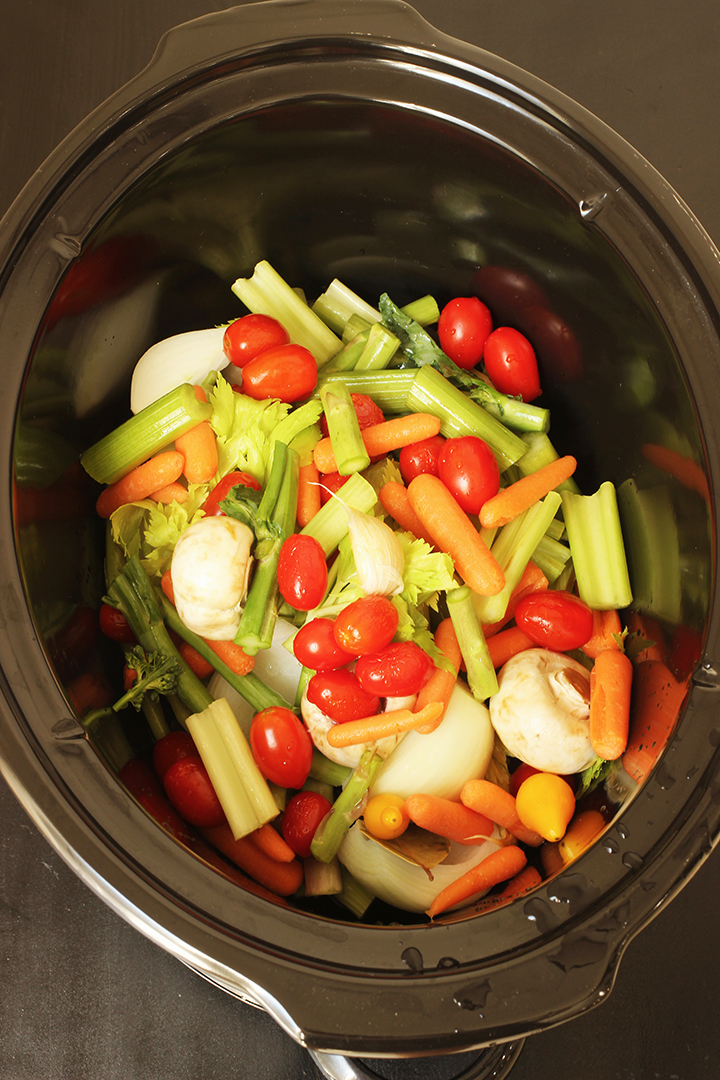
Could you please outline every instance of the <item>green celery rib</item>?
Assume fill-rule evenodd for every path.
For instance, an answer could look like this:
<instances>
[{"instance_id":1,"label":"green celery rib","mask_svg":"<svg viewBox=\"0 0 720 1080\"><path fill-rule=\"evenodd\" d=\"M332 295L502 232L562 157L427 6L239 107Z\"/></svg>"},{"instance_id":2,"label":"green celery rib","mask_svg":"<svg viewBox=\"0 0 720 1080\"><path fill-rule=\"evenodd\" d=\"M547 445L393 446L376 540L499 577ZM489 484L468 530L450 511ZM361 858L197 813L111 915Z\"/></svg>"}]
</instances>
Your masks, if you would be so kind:
<instances>
[{"instance_id":1,"label":"green celery rib","mask_svg":"<svg viewBox=\"0 0 720 1080\"><path fill-rule=\"evenodd\" d=\"M417 373L415 370L399 370L357 371L353 370L344 372L341 378L351 393L364 394L372 398L384 413L399 414L407 411L407 397ZM321 387L328 381L338 376L322 371L319 376L317 386L313 396L319 395Z\"/></svg>"},{"instance_id":2,"label":"green celery rib","mask_svg":"<svg viewBox=\"0 0 720 1080\"><path fill-rule=\"evenodd\" d=\"M251 278L237 278L231 289L251 312L269 315L281 322L293 342L308 348L313 355L319 367L326 363L341 349L342 342L323 321L287 283L282 277L268 262L263 260L256 265Z\"/></svg>"},{"instance_id":3,"label":"green celery rib","mask_svg":"<svg viewBox=\"0 0 720 1080\"><path fill-rule=\"evenodd\" d=\"M342 786L347 780L353 771L348 767L335 763L325 756L314 747L311 767L309 777L315 781L333 788Z\"/></svg>"},{"instance_id":4,"label":"green celery rib","mask_svg":"<svg viewBox=\"0 0 720 1080\"><path fill-rule=\"evenodd\" d=\"M347 476L360 472L369 466L370 459L363 441L357 415L350 392L344 384L338 380L324 385L319 393L328 427L328 431L334 454L338 472L342 475Z\"/></svg>"},{"instance_id":5,"label":"green celery rib","mask_svg":"<svg viewBox=\"0 0 720 1080\"><path fill-rule=\"evenodd\" d=\"M522 476L527 476L553 461L557 460L559 456L551 441L545 432L532 432L522 435L527 447L525 454L517 461L516 466ZM557 491L569 491L579 494L580 490L573 476L558 485Z\"/></svg>"},{"instance_id":6,"label":"green celery rib","mask_svg":"<svg viewBox=\"0 0 720 1080\"><path fill-rule=\"evenodd\" d=\"M81 456L80 461L85 470L93 479L102 484L112 484L157 452L167 447L179 436L202 421L208 419L212 413L212 405L197 400L193 387L189 384L181 384L133 416L85 451Z\"/></svg>"},{"instance_id":7,"label":"green celery rib","mask_svg":"<svg viewBox=\"0 0 720 1080\"><path fill-rule=\"evenodd\" d=\"M341 893L335 896L336 900L344 906L359 919L363 917L375 897L367 888L356 880L350 873L345 866L341 864L341 871L343 888Z\"/></svg>"},{"instance_id":8,"label":"green celery rib","mask_svg":"<svg viewBox=\"0 0 720 1080\"><path fill-rule=\"evenodd\" d=\"M351 289L336 278L332 281L323 294L318 298L313 306L313 310L327 323L336 334L342 335L345 326L352 315L357 315L364 319L369 325L380 321L380 313Z\"/></svg>"},{"instance_id":9,"label":"green celery rib","mask_svg":"<svg viewBox=\"0 0 720 1080\"><path fill-rule=\"evenodd\" d=\"M301 531L301 535L311 535L320 543L327 557L331 554L348 531L348 517L345 504L362 513L369 513L377 502L377 495L374 488L360 473L356 473L344 484L337 498L329 499Z\"/></svg>"},{"instance_id":10,"label":"green celery rib","mask_svg":"<svg viewBox=\"0 0 720 1080\"><path fill-rule=\"evenodd\" d=\"M354 370L358 360L363 353L371 332L367 330L358 334L343 347L322 369L322 378L327 378L338 372L346 373Z\"/></svg>"},{"instance_id":11,"label":"green celery rib","mask_svg":"<svg viewBox=\"0 0 720 1080\"><path fill-rule=\"evenodd\" d=\"M498 691L497 678L482 627L474 606L472 590L466 585L446 593L448 611L458 640L458 644L465 664L469 685L474 697L479 701L484 701Z\"/></svg>"},{"instance_id":12,"label":"green celery rib","mask_svg":"<svg viewBox=\"0 0 720 1080\"><path fill-rule=\"evenodd\" d=\"M593 609L623 609L633 601L615 488L612 482L606 480L593 495L585 496L563 491L562 503L568 541L572 557L580 597Z\"/></svg>"},{"instance_id":13,"label":"green celery rib","mask_svg":"<svg viewBox=\"0 0 720 1080\"><path fill-rule=\"evenodd\" d=\"M426 295L405 305L401 309L402 313L410 318L423 327L437 323L440 313L437 302L434 297L430 295Z\"/></svg>"},{"instance_id":14,"label":"green celery rib","mask_svg":"<svg viewBox=\"0 0 720 1080\"><path fill-rule=\"evenodd\" d=\"M379 323L374 323L369 330L366 345L356 363L354 371L381 370L388 366L399 348L399 339Z\"/></svg>"},{"instance_id":15,"label":"green celery rib","mask_svg":"<svg viewBox=\"0 0 720 1080\"><path fill-rule=\"evenodd\" d=\"M564 570L568 561L571 557L569 548L565 545L547 534L541 538L533 553L532 560L545 575L549 583L553 584Z\"/></svg>"}]
</instances>

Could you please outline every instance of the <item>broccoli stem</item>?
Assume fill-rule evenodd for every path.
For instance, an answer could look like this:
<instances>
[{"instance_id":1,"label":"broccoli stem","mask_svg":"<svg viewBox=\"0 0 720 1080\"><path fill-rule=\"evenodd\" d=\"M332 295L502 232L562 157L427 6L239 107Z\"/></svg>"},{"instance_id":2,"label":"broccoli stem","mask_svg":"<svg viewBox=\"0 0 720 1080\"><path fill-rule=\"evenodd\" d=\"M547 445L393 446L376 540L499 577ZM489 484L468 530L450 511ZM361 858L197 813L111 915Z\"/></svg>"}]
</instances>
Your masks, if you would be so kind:
<instances>
[{"instance_id":1,"label":"broccoli stem","mask_svg":"<svg viewBox=\"0 0 720 1080\"><path fill-rule=\"evenodd\" d=\"M372 749L364 751L358 764L348 780L345 787L336 800L331 810L316 832L311 845L311 854L321 862L330 863L336 855L344 838L357 815L357 810L374 781L383 760Z\"/></svg>"},{"instance_id":2,"label":"broccoli stem","mask_svg":"<svg viewBox=\"0 0 720 1080\"><path fill-rule=\"evenodd\" d=\"M370 459L362 439L357 413L353 404L350 392L341 381L327 383L320 391L320 396L328 426L328 430L339 474L347 476L362 471L370 465Z\"/></svg>"}]
</instances>

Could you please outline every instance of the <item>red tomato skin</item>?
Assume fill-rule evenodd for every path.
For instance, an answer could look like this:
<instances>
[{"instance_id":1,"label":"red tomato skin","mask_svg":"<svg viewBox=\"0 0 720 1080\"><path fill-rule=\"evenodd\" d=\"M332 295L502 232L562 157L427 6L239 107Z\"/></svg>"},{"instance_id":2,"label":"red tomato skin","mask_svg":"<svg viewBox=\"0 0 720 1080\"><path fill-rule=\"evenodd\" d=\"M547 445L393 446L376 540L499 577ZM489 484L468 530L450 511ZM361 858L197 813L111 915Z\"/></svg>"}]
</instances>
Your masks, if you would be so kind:
<instances>
[{"instance_id":1,"label":"red tomato skin","mask_svg":"<svg viewBox=\"0 0 720 1080\"><path fill-rule=\"evenodd\" d=\"M380 595L369 595L352 602L337 616L334 626L334 634L337 645L356 656L381 650L390 643L397 629L399 618L397 610L387 597Z\"/></svg>"},{"instance_id":2,"label":"red tomato skin","mask_svg":"<svg viewBox=\"0 0 720 1080\"><path fill-rule=\"evenodd\" d=\"M351 477L349 476L342 476L339 472L322 474L320 491L321 497L321 504L324 505L329 501Z\"/></svg>"},{"instance_id":3,"label":"red tomato skin","mask_svg":"<svg viewBox=\"0 0 720 1080\"><path fill-rule=\"evenodd\" d=\"M325 553L319 542L310 535L294 534L285 540L281 549L278 563L277 574L279 590L284 600L298 611L309 611L318 606L323 599L327 587L328 575Z\"/></svg>"},{"instance_id":4,"label":"red tomato skin","mask_svg":"<svg viewBox=\"0 0 720 1080\"><path fill-rule=\"evenodd\" d=\"M578 597L565 591L548 589L538 591L521 598L515 609L515 619L517 624L538 646L560 652L564 652L583 647L592 635L593 623L592 611L586 603Z\"/></svg>"},{"instance_id":5,"label":"red tomato skin","mask_svg":"<svg viewBox=\"0 0 720 1080\"><path fill-rule=\"evenodd\" d=\"M162 781L169 768L178 761L188 757L198 757L198 751L192 738L188 732L182 731L172 731L157 741L153 749L153 767L158 778Z\"/></svg>"},{"instance_id":6,"label":"red tomato skin","mask_svg":"<svg viewBox=\"0 0 720 1080\"><path fill-rule=\"evenodd\" d=\"M260 770L267 779L281 787L300 789L307 779L312 762L313 744L307 729L291 710L283 707L270 707L256 714L251 723L250 743L253 756Z\"/></svg>"},{"instance_id":7,"label":"red tomato skin","mask_svg":"<svg viewBox=\"0 0 720 1080\"><path fill-rule=\"evenodd\" d=\"M169 801L181 817L191 825L201 828L209 828L222 824L225 820L225 815L202 760L196 755L181 758L169 767L163 778L163 785Z\"/></svg>"},{"instance_id":8,"label":"red tomato skin","mask_svg":"<svg viewBox=\"0 0 720 1080\"><path fill-rule=\"evenodd\" d=\"M261 485L255 478L245 471L234 471L226 475L212 490L205 501L202 508L206 516L225 516L219 505L234 487L241 484L257 491L261 491Z\"/></svg>"},{"instance_id":9,"label":"red tomato skin","mask_svg":"<svg viewBox=\"0 0 720 1080\"><path fill-rule=\"evenodd\" d=\"M489 308L477 297L459 297L452 300L445 305L439 317L437 329L441 347L447 356L459 367L465 370L473 369L482 358L485 342L493 329L493 321Z\"/></svg>"},{"instance_id":10,"label":"red tomato skin","mask_svg":"<svg viewBox=\"0 0 720 1080\"><path fill-rule=\"evenodd\" d=\"M481 438L474 436L461 436L447 440L438 458L438 476L451 492L462 509L469 514L478 515L484 502L498 493L500 484L500 472L498 462L491 448Z\"/></svg>"},{"instance_id":11,"label":"red tomato skin","mask_svg":"<svg viewBox=\"0 0 720 1080\"><path fill-rule=\"evenodd\" d=\"M511 795L515 796L521 785L528 777L540 771L540 770L526 763L522 762L513 772L510 777L509 786L509 791Z\"/></svg>"},{"instance_id":12,"label":"red tomato skin","mask_svg":"<svg viewBox=\"0 0 720 1080\"><path fill-rule=\"evenodd\" d=\"M293 648L296 659L305 667L314 671L331 670L345 666L356 658L337 644L334 635L334 621L327 618L316 618L307 623L298 631L293 640Z\"/></svg>"},{"instance_id":13,"label":"red tomato skin","mask_svg":"<svg viewBox=\"0 0 720 1080\"><path fill-rule=\"evenodd\" d=\"M384 414L378 405L367 395L355 393L351 393L351 398L358 420L360 430L384 422L385 418ZM328 435L327 417L323 414L318 421L324 437Z\"/></svg>"},{"instance_id":14,"label":"red tomato skin","mask_svg":"<svg viewBox=\"0 0 720 1080\"><path fill-rule=\"evenodd\" d=\"M311 844L318 827L332 808L331 803L320 793L312 791L299 791L288 802L282 816L282 831L284 839L296 854L304 859L311 856Z\"/></svg>"},{"instance_id":15,"label":"red tomato skin","mask_svg":"<svg viewBox=\"0 0 720 1080\"><path fill-rule=\"evenodd\" d=\"M334 670L319 672L309 680L306 692L308 700L334 721L340 723L360 719L377 714L380 703L379 696L365 691L354 673L345 667Z\"/></svg>"},{"instance_id":16,"label":"red tomato skin","mask_svg":"<svg viewBox=\"0 0 720 1080\"><path fill-rule=\"evenodd\" d=\"M399 456L399 466L404 481L407 485L418 475L425 473L438 476L438 458L446 442L445 438L439 434L417 442L401 449Z\"/></svg>"},{"instance_id":17,"label":"red tomato skin","mask_svg":"<svg viewBox=\"0 0 720 1080\"><path fill-rule=\"evenodd\" d=\"M136 638L128 623L126 618L122 612L108 604L102 603L100 610L98 620L101 632L111 640L126 644L136 643Z\"/></svg>"},{"instance_id":18,"label":"red tomato skin","mask_svg":"<svg viewBox=\"0 0 720 1080\"><path fill-rule=\"evenodd\" d=\"M286 344L266 350L247 363L243 369L243 379L242 390L248 396L256 400L277 399L286 403L292 403L307 397L311 394L317 383L317 364L311 353L302 346L294 344Z\"/></svg>"},{"instance_id":19,"label":"red tomato skin","mask_svg":"<svg viewBox=\"0 0 720 1080\"><path fill-rule=\"evenodd\" d=\"M361 656L357 662L355 674L363 690L381 697L403 697L418 693L430 677L434 669L434 665L428 654L419 646L413 642L402 642L392 643L379 652Z\"/></svg>"},{"instance_id":20,"label":"red tomato skin","mask_svg":"<svg viewBox=\"0 0 720 1080\"><path fill-rule=\"evenodd\" d=\"M498 327L486 340L483 352L483 359L488 375L497 389L508 395L519 397L525 402L534 401L542 392L537 361L533 347L525 336L511 327Z\"/></svg>"},{"instance_id":21,"label":"red tomato skin","mask_svg":"<svg viewBox=\"0 0 720 1080\"><path fill-rule=\"evenodd\" d=\"M289 335L279 321L267 315L256 313L251 313L232 322L225 331L223 338L223 349L228 360L236 366L242 368L262 352L289 343Z\"/></svg>"}]
</instances>

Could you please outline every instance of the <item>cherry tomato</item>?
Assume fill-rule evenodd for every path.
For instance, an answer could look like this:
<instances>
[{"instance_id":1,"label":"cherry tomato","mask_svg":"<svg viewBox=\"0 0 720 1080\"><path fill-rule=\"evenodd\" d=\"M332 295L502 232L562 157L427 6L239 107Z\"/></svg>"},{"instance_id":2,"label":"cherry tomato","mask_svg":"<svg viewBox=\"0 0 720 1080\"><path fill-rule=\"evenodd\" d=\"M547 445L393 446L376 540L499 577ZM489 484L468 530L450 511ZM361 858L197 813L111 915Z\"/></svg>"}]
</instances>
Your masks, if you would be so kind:
<instances>
[{"instance_id":1,"label":"cherry tomato","mask_svg":"<svg viewBox=\"0 0 720 1080\"><path fill-rule=\"evenodd\" d=\"M337 644L334 634L334 621L327 618L317 618L309 621L298 631L293 640L293 649L296 659L305 667L315 671L330 670L350 664L356 658Z\"/></svg>"},{"instance_id":2,"label":"cherry tomato","mask_svg":"<svg viewBox=\"0 0 720 1080\"><path fill-rule=\"evenodd\" d=\"M327 716L337 722L343 722L360 719L377 714L380 703L379 696L365 692L355 674L345 668L318 672L309 680L306 693L309 701L317 707Z\"/></svg>"},{"instance_id":3,"label":"cherry tomato","mask_svg":"<svg viewBox=\"0 0 720 1080\"><path fill-rule=\"evenodd\" d=\"M144 760L135 758L128 762L119 770L118 777L127 789L154 820L179 841L189 847L194 847L197 838L189 826L180 816L168 799L150 764Z\"/></svg>"},{"instance_id":4,"label":"cherry tomato","mask_svg":"<svg viewBox=\"0 0 720 1080\"><path fill-rule=\"evenodd\" d=\"M498 493L500 482L500 472L497 460L490 446L477 436L469 435L448 439L438 458L438 476L449 490L464 511L469 514L478 515L484 502Z\"/></svg>"},{"instance_id":5,"label":"cherry tomato","mask_svg":"<svg viewBox=\"0 0 720 1080\"><path fill-rule=\"evenodd\" d=\"M549 373L553 382L571 383L581 377L583 369L582 349L579 340L569 326L556 314L543 305L531 305L523 312L522 323L523 329L533 343L538 358L544 372Z\"/></svg>"},{"instance_id":6,"label":"cherry tomato","mask_svg":"<svg viewBox=\"0 0 720 1080\"><path fill-rule=\"evenodd\" d=\"M295 714L288 708L275 706L267 708L256 714L251 723L250 742L253 756L260 770L267 779L281 787L300 789L307 779L312 761L313 743L307 730Z\"/></svg>"},{"instance_id":7,"label":"cherry tomato","mask_svg":"<svg viewBox=\"0 0 720 1080\"><path fill-rule=\"evenodd\" d=\"M483 354L483 359L488 375L497 389L506 394L522 398L524 402L531 402L542 393L541 388L537 360L532 346L526 337L512 327L499 327L490 334L485 343Z\"/></svg>"},{"instance_id":8,"label":"cherry tomato","mask_svg":"<svg viewBox=\"0 0 720 1080\"><path fill-rule=\"evenodd\" d=\"M182 818L190 824L200 828L209 828L222 824L225 820L225 815L217 795L204 765L199 755L182 757L169 767L164 776L163 783L169 801Z\"/></svg>"},{"instance_id":9,"label":"cherry tomato","mask_svg":"<svg viewBox=\"0 0 720 1080\"><path fill-rule=\"evenodd\" d=\"M438 475L438 457L445 444L445 438L439 434L409 445L401 449L399 456L399 465L402 476L407 485L418 475L425 473Z\"/></svg>"},{"instance_id":10,"label":"cherry tomato","mask_svg":"<svg viewBox=\"0 0 720 1080\"><path fill-rule=\"evenodd\" d=\"M404 800L399 796L387 793L375 796L368 801L363 814L364 823L369 833L379 839L386 840L394 839L403 834L410 823L410 819L405 809Z\"/></svg>"},{"instance_id":11,"label":"cherry tomato","mask_svg":"<svg viewBox=\"0 0 720 1080\"><path fill-rule=\"evenodd\" d=\"M285 344L265 351L247 363L243 369L242 391L255 400L278 399L286 403L292 403L307 397L311 394L317 383L317 363L308 349L295 344Z\"/></svg>"},{"instance_id":12,"label":"cherry tomato","mask_svg":"<svg viewBox=\"0 0 720 1080\"><path fill-rule=\"evenodd\" d=\"M351 477L341 475L339 472L322 474L320 491L321 497L321 504L323 505L332 499L333 495L337 493L340 489Z\"/></svg>"},{"instance_id":13,"label":"cherry tomato","mask_svg":"<svg viewBox=\"0 0 720 1080\"><path fill-rule=\"evenodd\" d=\"M225 516L219 505L234 487L241 484L257 491L261 491L261 485L255 478L245 471L234 471L223 477L211 492L203 504L202 508L206 516Z\"/></svg>"},{"instance_id":14,"label":"cherry tomato","mask_svg":"<svg viewBox=\"0 0 720 1080\"><path fill-rule=\"evenodd\" d=\"M351 398L358 420L359 426L361 430L385 421L385 417L379 406L367 395L355 393L351 393ZM319 423L324 436L328 435L327 417L323 414L320 418Z\"/></svg>"},{"instance_id":15,"label":"cherry tomato","mask_svg":"<svg viewBox=\"0 0 720 1080\"><path fill-rule=\"evenodd\" d=\"M319 826L332 808L331 803L320 793L312 791L299 791L288 802L282 816L282 831L284 839L296 854L304 859L311 855L311 843Z\"/></svg>"},{"instance_id":16,"label":"cherry tomato","mask_svg":"<svg viewBox=\"0 0 720 1080\"><path fill-rule=\"evenodd\" d=\"M575 812L576 804L574 792L564 779L556 774L542 772L538 772L528 777L521 785L516 796L516 810L523 825L536 832L549 842L555 842L562 838Z\"/></svg>"},{"instance_id":17,"label":"cherry tomato","mask_svg":"<svg viewBox=\"0 0 720 1080\"><path fill-rule=\"evenodd\" d=\"M295 609L301 611L309 611L318 606L323 599L327 587L328 573L325 554L321 545L312 535L294 534L284 541L280 553L277 570L278 587L283 599Z\"/></svg>"},{"instance_id":18,"label":"cherry tomato","mask_svg":"<svg viewBox=\"0 0 720 1080\"><path fill-rule=\"evenodd\" d=\"M262 352L288 343L290 339L288 333L279 321L267 315L256 313L251 313L232 322L225 331L223 338L223 349L228 360L236 366L242 368Z\"/></svg>"},{"instance_id":19,"label":"cherry tomato","mask_svg":"<svg viewBox=\"0 0 720 1080\"><path fill-rule=\"evenodd\" d=\"M198 751L192 738L188 732L182 731L172 731L157 741L153 749L153 767L158 778L162 781L169 768L178 761L188 757L198 757Z\"/></svg>"},{"instance_id":20,"label":"cherry tomato","mask_svg":"<svg viewBox=\"0 0 720 1080\"><path fill-rule=\"evenodd\" d=\"M465 370L473 369L482 358L484 345L493 328L492 316L487 306L476 297L460 297L452 300L444 306L439 318L437 329L441 347L447 356L459 367Z\"/></svg>"},{"instance_id":21,"label":"cherry tomato","mask_svg":"<svg viewBox=\"0 0 720 1080\"><path fill-rule=\"evenodd\" d=\"M592 611L586 603L578 597L565 591L548 589L538 591L521 598L515 609L515 619L517 624L538 646L562 652L580 648L587 642L592 634L593 624Z\"/></svg>"},{"instance_id":22,"label":"cherry tomato","mask_svg":"<svg viewBox=\"0 0 720 1080\"><path fill-rule=\"evenodd\" d=\"M373 594L356 600L343 609L335 620L334 629L335 640L342 648L356 656L378 651L388 645L397 629L399 618L397 609L387 597Z\"/></svg>"},{"instance_id":23,"label":"cherry tomato","mask_svg":"<svg viewBox=\"0 0 720 1080\"><path fill-rule=\"evenodd\" d=\"M356 666L355 673L364 691L383 697L402 697L416 694L428 680L434 669L433 661L423 649L413 642L405 641L390 644L378 652L360 656Z\"/></svg>"},{"instance_id":24,"label":"cherry tomato","mask_svg":"<svg viewBox=\"0 0 720 1080\"><path fill-rule=\"evenodd\" d=\"M105 636L114 641L124 643L136 643L136 638L128 623L124 613L108 604L102 603L98 619L100 629Z\"/></svg>"}]
</instances>

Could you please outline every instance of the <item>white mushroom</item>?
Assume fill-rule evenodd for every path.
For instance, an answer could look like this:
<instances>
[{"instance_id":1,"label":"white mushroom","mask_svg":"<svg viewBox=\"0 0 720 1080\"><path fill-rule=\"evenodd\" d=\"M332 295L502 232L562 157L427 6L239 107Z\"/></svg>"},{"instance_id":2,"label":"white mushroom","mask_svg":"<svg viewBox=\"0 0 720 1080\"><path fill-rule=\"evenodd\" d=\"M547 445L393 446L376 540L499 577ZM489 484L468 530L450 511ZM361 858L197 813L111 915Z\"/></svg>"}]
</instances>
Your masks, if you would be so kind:
<instances>
[{"instance_id":1,"label":"white mushroom","mask_svg":"<svg viewBox=\"0 0 720 1080\"><path fill-rule=\"evenodd\" d=\"M203 637L213 640L228 640L233 638L237 630L249 580L254 534L248 526L227 516L210 516L201 519L190 526L181 535L172 554L171 571L175 601L180 618L189 629Z\"/></svg>"},{"instance_id":2,"label":"white mushroom","mask_svg":"<svg viewBox=\"0 0 720 1080\"><path fill-rule=\"evenodd\" d=\"M387 737L372 743L365 743L343 748L330 747L326 735L335 722L307 699L307 695L303 694L301 705L302 717L315 746L324 756L336 763L351 768L355 768L365 750L373 746L382 759L386 759L404 737L406 733ZM415 695L409 697L385 699L385 711L412 708L415 702Z\"/></svg>"},{"instance_id":3,"label":"white mushroom","mask_svg":"<svg viewBox=\"0 0 720 1080\"><path fill-rule=\"evenodd\" d=\"M566 775L581 772L596 759L589 737L589 672L579 663L565 655L544 649L526 649L507 662L498 674L499 690L489 701L491 722L508 753L539 770Z\"/></svg>"}]
</instances>

